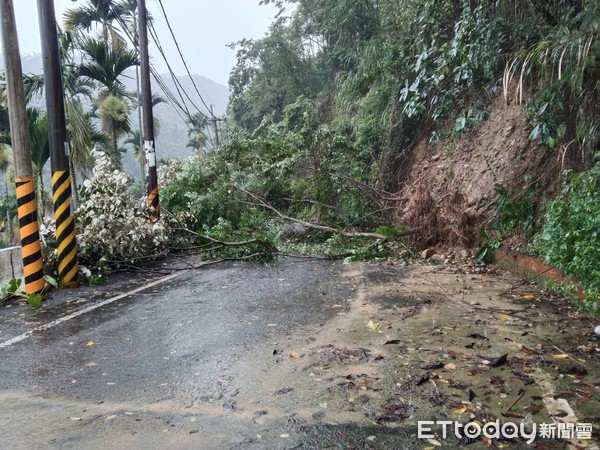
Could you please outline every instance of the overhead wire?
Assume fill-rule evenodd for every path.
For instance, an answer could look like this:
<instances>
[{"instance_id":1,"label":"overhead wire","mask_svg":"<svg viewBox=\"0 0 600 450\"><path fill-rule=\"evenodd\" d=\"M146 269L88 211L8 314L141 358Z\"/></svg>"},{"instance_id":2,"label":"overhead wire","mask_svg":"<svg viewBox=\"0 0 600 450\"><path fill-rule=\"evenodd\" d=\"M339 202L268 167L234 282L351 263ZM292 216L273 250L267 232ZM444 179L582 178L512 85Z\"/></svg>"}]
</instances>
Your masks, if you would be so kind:
<instances>
[{"instance_id":1,"label":"overhead wire","mask_svg":"<svg viewBox=\"0 0 600 450\"><path fill-rule=\"evenodd\" d=\"M182 61L186 71L192 83L192 84L202 103L210 114L212 118L216 118L215 117L210 107L208 106L200 92L194 78L191 73L189 67L185 58L184 57L171 25L162 2L162 0L157 0L162 12L163 16L165 19L166 23L176 47L179 55ZM205 92L208 98L208 93Z\"/></svg>"},{"instance_id":2,"label":"overhead wire","mask_svg":"<svg viewBox=\"0 0 600 450\"><path fill-rule=\"evenodd\" d=\"M201 114L208 119L208 116L197 106L184 88L180 81L175 74L167 58L159 39L155 29L152 23L150 23L149 28L151 37L163 59L164 60L176 86L178 85L181 90L192 106Z\"/></svg>"},{"instance_id":3,"label":"overhead wire","mask_svg":"<svg viewBox=\"0 0 600 450\"><path fill-rule=\"evenodd\" d=\"M169 88L152 63L150 63L150 71L153 77L165 95L170 101L176 112L185 123L190 130L194 130L193 124L193 116L190 112L184 97L185 96L193 107L207 120L211 120L211 118L204 114L193 101L174 72L168 60L160 42L152 21L148 21L150 34L165 63L181 101L181 103L177 99L171 89ZM117 14L117 19L122 28L127 35L134 48L139 51L139 44L124 20L121 16ZM208 128L208 136L209 142L214 145L213 138ZM205 106L204 100L200 97ZM182 116L186 115L187 119Z\"/></svg>"},{"instance_id":4,"label":"overhead wire","mask_svg":"<svg viewBox=\"0 0 600 450\"><path fill-rule=\"evenodd\" d=\"M192 116L188 109L184 99L178 87L184 88L182 86L178 86L175 77L174 84L181 99L181 104L175 95L167 85L151 62L150 64L150 71L153 77L165 95L170 101L175 110L182 120L189 126L189 121L191 120ZM117 20L128 37L135 49L139 50L139 45L135 36L132 35L131 31L124 20L120 15L117 15ZM173 71L169 70L172 77L174 77ZM185 115L187 119L183 117Z\"/></svg>"}]
</instances>

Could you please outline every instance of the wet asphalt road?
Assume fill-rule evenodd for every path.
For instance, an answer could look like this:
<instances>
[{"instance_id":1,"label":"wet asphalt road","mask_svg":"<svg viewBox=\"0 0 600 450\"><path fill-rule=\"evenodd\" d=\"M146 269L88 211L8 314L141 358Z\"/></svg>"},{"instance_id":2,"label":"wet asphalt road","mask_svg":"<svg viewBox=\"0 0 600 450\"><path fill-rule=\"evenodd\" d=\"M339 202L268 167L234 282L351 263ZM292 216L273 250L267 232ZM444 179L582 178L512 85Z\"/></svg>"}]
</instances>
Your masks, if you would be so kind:
<instances>
[{"instance_id":1,"label":"wet asphalt road","mask_svg":"<svg viewBox=\"0 0 600 450\"><path fill-rule=\"evenodd\" d=\"M73 430L68 421L76 421L88 411L86 405L122 405L122 409L169 403L176 408L188 408L207 401L226 410L235 408L233 380L238 376L236 362L240 358L255 358L258 365L271 355L279 337L296 332L306 326L319 327L328 320L328 306L352 295L352 280L340 276L342 265L335 262L284 260L273 266L253 264L224 265L187 272L170 281L66 321L46 330L35 332L24 340L0 349L0 429L4 448L95 447L107 442L101 435L125 433L127 429ZM0 344L21 333L77 310L77 301L67 308L58 294L36 312L19 305L0 308ZM222 442L217 431L238 425L215 417L213 443L193 444L193 448L218 448ZM164 422L175 421L172 413L155 416L147 425L154 432L164 431ZM123 441L124 445L138 445L144 440ZM95 300L89 298L81 307L93 304ZM181 442L172 447L189 446Z\"/></svg>"},{"instance_id":2,"label":"wet asphalt road","mask_svg":"<svg viewBox=\"0 0 600 450\"><path fill-rule=\"evenodd\" d=\"M417 437L418 420L464 420L462 406L469 397L469 418L499 418L514 407L522 414L531 411L538 423L550 423L554 417L578 414L585 423L597 424L598 361L596 343L581 327L582 318L574 314L565 320L562 300L545 297L542 292L507 275L480 275L444 267L361 264L285 259L272 265L228 264L179 273L161 281L149 274L116 276L108 286L56 291L40 310L33 311L21 303L0 304L0 449L322 449L419 449L439 445ZM482 355L489 359L505 355L505 364L498 367L481 363ZM568 448L567 442L543 442L541 448ZM554 349L578 356L572 360L554 357ZM449 436L442 446L457 449L460 440ZM578 441L577 448L598 448L594 441ZM428 366L442 362L443 367L424 378ZM469 444L473 450L489 448L484 441ZM528 448L525 444L510 442L511 449ZM522 349L548 349L545 355ZM552 409L556 403L567 409Z\"/></svg>"}]
</instances>

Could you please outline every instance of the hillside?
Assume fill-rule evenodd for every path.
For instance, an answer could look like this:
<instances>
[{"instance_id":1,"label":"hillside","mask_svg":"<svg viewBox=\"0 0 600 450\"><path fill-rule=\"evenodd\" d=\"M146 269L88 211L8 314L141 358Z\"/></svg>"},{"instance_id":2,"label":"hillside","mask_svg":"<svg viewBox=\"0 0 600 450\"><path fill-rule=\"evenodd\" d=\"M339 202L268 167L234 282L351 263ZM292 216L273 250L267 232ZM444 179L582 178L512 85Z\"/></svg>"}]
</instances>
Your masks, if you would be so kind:
<instances>
[{"instance_id":1,"label":"hillside","mask_svg":"<svg viewBox=\"0 0 600 450\"><path fill-rule=\"evenodd\" d=\"M186 148L188 127L176 109L169 103L161 103L154 108L154 113L160 124L156 138L157 158L167 160L173 158L184 160L194 153L191 149ZM208 106L214 105L213 112L218 117L222 117L227 109L229 93L228 88L205 77L193 75L195 83ZM184 96L183 100L177 100L186 107L192 115L199 110L204 113L208 113L207 109L203 104L192 82L188 76L179 76L178 80L189 97ZM129 172L137 176L140 167L129 152L124 159L124 163ZM167 74L160 75L168 89L177 96L177 91L174 80ZM135 71L131 70L128 78L123 80L128 90L132 91L136 90ZM153 93L158 94L166 100L168 98L154 80L152 80ZM131 117L133 127L137 128L138 119L137 110L132 112Z\"/></svg>"},{"instance_id":2,"label":"hillside","mask_svg":"<svg viewBox=\"0 0 600 450\"><path fill-rule=\"evenodd\" d=\"M407 156L407 175L398 194L401 199L397 220L420 232L414 235L413 242L419 250L435 244L466 247L476 246L482 242L482 233L496 217L498 203L503 199L518 198L527 203L527 211L517 211L514 219L518 224L513 231L524 231L523 227L531 227L539 200L545 196L551 196L559 184L560 164L544 147L529 138L532 128L527 119L524 105L511 98L507 100L499 93L486 107L486 118L459 134L452 134L436 143L430 143L428 139L422 139Z\"/></svg>"},{"instance_id":3,"label":"hillside","mask_svg":"<svg viewBox=\"0 0 600 450\"><path fill-rule=\"evenodd\" d=\"M160 128L157 138L157 152L158 158L167 159L174 158L185 159L194 153L186 147L188 127L170 103L156 105L154 112L160 123ZM229 92L227 87L200 75L193 75L195 83L208 106L214 105L214 114L219 117L223 116L227 109ZM192 115L197 111L196 107L205 114L207 112L190 78L186 75L177 77L185 92L189 95L189 99L184 96L184 102L180 100L189 110ZM30 54L22 57L23 73L41 74L43 65L41 55ZM124 164L128 172L138 176L140 167L129 152L124 158ZM136 90L135 72L132 68L122 80L130 91ZM167 74L160 74L168 88L177 95L174 80ZM167 97L153 79L153 92L166 99ZM131 118L133 127L137 128L138 118L137 111L132 111ZM0 67L4 67L4 60L0 54ZM38 103L40 107L44 107L44 102L41 98Z\"/></svg>"},{"instance_id":4,"label":"hillside","mask_svg":"<svg viewBox=\"0 0 600 450\"><path fill-rule=\"evenodd\" d=\"M581 281L589 296L587 307L595 310L600 286L598 266L600 217L599 164L600 118L600 2L545 1L519 2L464 2L421 0L410 2L331 0L316 2L279 1L282 16L263 39L238 42L238 60L231 73L229 119L238 129L226 146L204 165L194 162L188 169L193 173L177 179L191 193L167 195L170 210L193 215L222 240L224 232L270 238L270 219L292 218L318 231L305 234L321 252L352 258L381 258L396 254L414 256L414 249L440 251L449 246L472 250L478 262L490 262L499 245L526 249ZM405 241L400 244L361 243L357 237ZM221 205L228 201L227 207L209 210L204 205Z\"/></svg>"}]
</instances>

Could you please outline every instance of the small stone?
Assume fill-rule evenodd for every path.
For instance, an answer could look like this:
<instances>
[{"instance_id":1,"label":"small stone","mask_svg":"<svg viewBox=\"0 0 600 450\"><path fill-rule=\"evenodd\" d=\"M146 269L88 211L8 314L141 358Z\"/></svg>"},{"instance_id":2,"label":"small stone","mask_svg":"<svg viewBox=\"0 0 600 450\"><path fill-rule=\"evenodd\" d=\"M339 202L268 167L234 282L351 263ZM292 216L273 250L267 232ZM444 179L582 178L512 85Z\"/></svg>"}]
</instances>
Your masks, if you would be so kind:
<instances>
[{"instance_id":1,"label":"small stone","mask_svg":"<svg viewBox=\"0 0 600 450\"><path fill-rule=\"evenodd\" d=\"M435 154L437 155L433 155L431 158L432 161L436 161L440 158L440 154Z\"/></svg>"},{"instance_id":2,"label":"small stone","mask_svg":"<svg viewBox=\"0 0 600 450\"><path fill-rule=\"evenodd\" d=\"M432 257L432 256L436 254L436 250L432 248L428 248L430 249L425 250L421 253L421 257L424 259L428 259Z\"/></svg>"}]
</instances>

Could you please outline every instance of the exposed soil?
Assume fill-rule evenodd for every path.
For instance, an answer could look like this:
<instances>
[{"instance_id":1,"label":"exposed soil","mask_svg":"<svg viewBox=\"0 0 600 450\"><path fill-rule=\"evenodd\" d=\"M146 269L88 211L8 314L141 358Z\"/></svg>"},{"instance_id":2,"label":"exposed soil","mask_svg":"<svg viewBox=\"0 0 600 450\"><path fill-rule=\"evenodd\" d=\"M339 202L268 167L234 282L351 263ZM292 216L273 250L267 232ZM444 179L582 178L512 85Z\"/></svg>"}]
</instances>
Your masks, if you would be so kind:
<instances>
[{"instance_id":1,"label":"exposed soil","mask_svg":"<svg viewBox=\"0 0 600 450\"><path fill-rule=\"evenodd\" d=\"M246 444L260 445L276 437L275 429L282 432L290 442L288 449L300 444L304 448L420 448L416 435L418 420L477 421L482 424L494 420L531 423L593 423L596 429L600 423L600 377L600 341L593 334L593 321L573 310L560 299L527 282L519 280L498 269L492 274L480 274L470 266L426 266L364 265L345 274L357 282L357 297L330 306L336 317L325 327L316 326L273 343L273 355L257 366L256 361L240 361L245 366L234 383L237 414L254 411L254 422L266 427ZM452 447L469 444L469 448L525 447L523 440L511 439L462 441L451 436L443 445ZM537 440L535 448L596 448L596 437L591 440ZM311 443L308 437L316 428L321 430L320 440ZM338 432L330 435L320 428L328 424ZM443 441L439 428L435 437ZM339 427L351 423L345 432ZM396 430L390 436L384 430Z\"/></svg>"},{"instance_id":2,"label":"exposed soil","mask_svg":"<svg viewBox=\"0 0 600 450\"><path fill-rule=\"evenodd\" d=\"M481 231L492 220L496 201L495 187L501 186L514 196L518 196L528 189L538 193L536 199L541 200L555 189L560 166L564 163L556 152L552 152L529 140L530 126L527 120L524 106L512 101L506 102L502 95L498 95L489 106L490 116L462 135L449 137L436 144L428 144L428 137L420 142L409 157L409 175L399 194L403 201L399 214L399 221L420 232L412 235L414 245L421 249L438 244L471 248L481 241Z\"/></svg>"}]
</instances>

